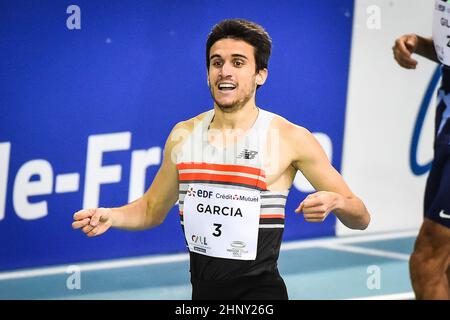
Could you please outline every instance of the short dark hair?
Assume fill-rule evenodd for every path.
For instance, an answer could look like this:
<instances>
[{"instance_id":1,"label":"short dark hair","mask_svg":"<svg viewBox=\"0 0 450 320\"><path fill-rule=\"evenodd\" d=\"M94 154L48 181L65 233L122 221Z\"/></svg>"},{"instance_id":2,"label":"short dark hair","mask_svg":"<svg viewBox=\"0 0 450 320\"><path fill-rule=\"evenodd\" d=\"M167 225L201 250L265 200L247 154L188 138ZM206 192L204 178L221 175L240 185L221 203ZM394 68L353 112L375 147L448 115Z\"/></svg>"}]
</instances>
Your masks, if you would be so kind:
<instances>
[{"instance_id":1,"label":"short dark hair","mask_svg":"<svg viewBox=\"0 0 450 320\"><path fill-rule=\"evenodd\" d=\"M250 21L242 19L225 19L214 26L208 36L206 44L206 60L207 68L209 71L210 61L209 56L211 48L215 42L225 38L230 38L238 40L242 40L253 46L256 65L256 72L263 69L267 68L269 59L271 53L272 41L269 35L262 26Z\"/></svg>"}]
</instances>

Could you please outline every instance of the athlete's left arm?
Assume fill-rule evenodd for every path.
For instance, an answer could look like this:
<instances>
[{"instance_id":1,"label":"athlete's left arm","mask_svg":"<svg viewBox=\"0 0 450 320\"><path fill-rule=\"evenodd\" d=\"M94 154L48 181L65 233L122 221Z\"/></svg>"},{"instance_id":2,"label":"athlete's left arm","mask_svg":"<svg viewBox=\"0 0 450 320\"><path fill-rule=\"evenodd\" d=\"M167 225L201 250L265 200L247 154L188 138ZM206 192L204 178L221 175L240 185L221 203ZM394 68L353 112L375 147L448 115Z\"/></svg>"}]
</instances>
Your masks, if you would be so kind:
<instances>
[{"instance_id":1,"label":"athlete's left arm","mask_svg":"<svg viewBox=\"0 0 450 320\"><path fill-rule=\"evenodd\" d=\"M290 124L287 129L288 136L284 135L292 152L291 156L293 160L291 164L296 169L301 171L317 192L309 195L302 201L296 210L298 213L303 212L306 221L313 222L323 222L331 211L343 224L352 229L366 229L370 221L370 215L362 200L353 194L341 175L331 164L327 156L321 146L313 135L305 128Z\"/></svg>"}]
</instances>

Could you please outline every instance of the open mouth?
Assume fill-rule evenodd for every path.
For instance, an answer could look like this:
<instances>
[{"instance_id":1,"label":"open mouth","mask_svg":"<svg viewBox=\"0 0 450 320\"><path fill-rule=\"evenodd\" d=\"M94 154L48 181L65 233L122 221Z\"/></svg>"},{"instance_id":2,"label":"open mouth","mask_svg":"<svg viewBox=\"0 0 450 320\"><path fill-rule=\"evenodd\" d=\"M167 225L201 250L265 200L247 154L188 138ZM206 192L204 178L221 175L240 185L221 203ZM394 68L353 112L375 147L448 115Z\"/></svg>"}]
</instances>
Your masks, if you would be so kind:
<instances>
[{"instance_id":1,"label":"open mouth","mask_svg":"<svg viewBox=\"0 0 450 320\"><path fill-rule=\"evenodd\" d=\"M236 89L237 86L235 84L231 83L221 83L218 85L218 89L221 91L231 91L235 89Z\"/></svg>"}]
</instances>

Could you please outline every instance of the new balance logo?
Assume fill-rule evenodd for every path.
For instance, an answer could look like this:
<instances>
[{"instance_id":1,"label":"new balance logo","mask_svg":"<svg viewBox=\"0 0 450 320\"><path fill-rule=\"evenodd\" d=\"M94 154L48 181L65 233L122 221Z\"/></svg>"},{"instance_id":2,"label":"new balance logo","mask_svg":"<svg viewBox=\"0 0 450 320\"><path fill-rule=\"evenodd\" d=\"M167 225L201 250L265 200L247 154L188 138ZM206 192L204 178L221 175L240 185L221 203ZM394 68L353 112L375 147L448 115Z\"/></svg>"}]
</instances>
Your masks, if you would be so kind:
<instances>
[{"instance_id":1,"label":"new balance logo","mask_svg":"<svg viewBox=\"0 0 450 320\"><path fill-rule=\"evenodd\" d=\"M450 219L450 215L445 213L443 209L439 214L440 217L446 219Z\"/></svg>"},{"instance_id":2,"label":"new balance logo","mask_svg":"<svg viewBox=\"0 0 450 320\"><path fill-rule=\"evenodd\" d=\"M242 159L240 158L247 159L254 159L255 157L258 153L257 151L247 150L249 149L244 149L238 156L237 158Z\"/></svg>"}]
</instances>

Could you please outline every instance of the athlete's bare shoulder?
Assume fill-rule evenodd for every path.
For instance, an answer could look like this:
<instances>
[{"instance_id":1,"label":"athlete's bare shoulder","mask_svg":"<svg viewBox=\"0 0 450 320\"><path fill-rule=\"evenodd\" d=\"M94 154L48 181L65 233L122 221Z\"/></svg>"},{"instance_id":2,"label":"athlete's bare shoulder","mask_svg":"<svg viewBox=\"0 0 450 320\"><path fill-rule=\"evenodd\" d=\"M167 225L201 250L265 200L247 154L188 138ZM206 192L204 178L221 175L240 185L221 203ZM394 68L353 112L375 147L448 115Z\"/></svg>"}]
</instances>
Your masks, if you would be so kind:
<instances>
[{"instance_id":1,"label":"athlete's bare shoulder","mask_svg":"<svg viewBox=\"0 0 450 320\"><path fill-rule=\"evenodd\" d=\"M172 149L177 153L188 137L192 132L195 126L201 122L208 112L208 110L190 119L178 122L173 128L167 140L166 149L172 151Z\"/></svg>"},{"instance_id":2,"label":"athlete's bare shoulder","mask_svg":"<svg viewBox=\"0 0 450 320\"><path fill-rule=\"evenodd\" d=\"M178 129L186 130L190 132L194 129L195 125L202 121L205 116L207 115L208 111L206 111L191 118L183 121L178 122L175 126L173 130Z\"/></svg>"},{"instance_id":3,"label":"athlete's bare shoulder","mask_svg":"<svg viewBox=\"0 0 450 320\"><path fill-rule=\"evenodd\" d=\"M303 127L293 123L285 118L279 115L275 114L273 119L271 123L271 129L279 130L281 138L292 139L296 140L301 139L307 139L310 134L311 134L309 130Z\"/></svg>"},{"instance_id":4,"label":"athlete's bare shoulder","mask_svg":"<svg viewBox=\"0 0 450 320\"><path fill-rule=\"evenodd\" d=\"M281 149L281 153L293 163L297 163L305 161L318 154L322 154L323 152L319 143L310 131L304 127L293 123L290 121L276 114L271 124L272 129L275 129L279 136L279 145Z\"/></svg>"}]
</instances>

